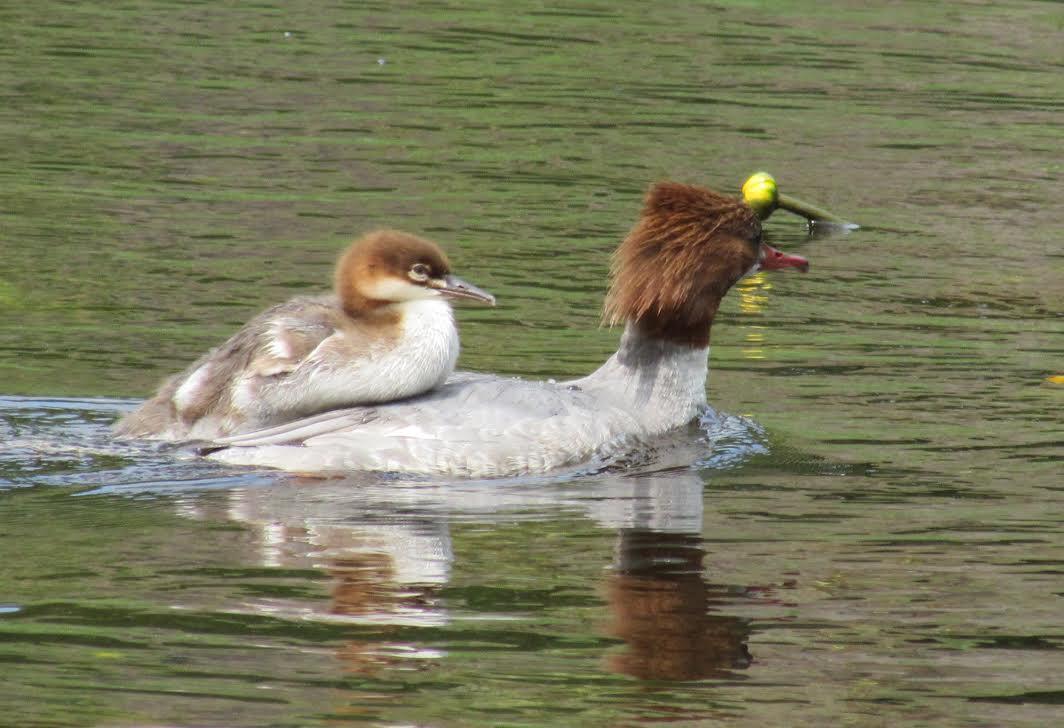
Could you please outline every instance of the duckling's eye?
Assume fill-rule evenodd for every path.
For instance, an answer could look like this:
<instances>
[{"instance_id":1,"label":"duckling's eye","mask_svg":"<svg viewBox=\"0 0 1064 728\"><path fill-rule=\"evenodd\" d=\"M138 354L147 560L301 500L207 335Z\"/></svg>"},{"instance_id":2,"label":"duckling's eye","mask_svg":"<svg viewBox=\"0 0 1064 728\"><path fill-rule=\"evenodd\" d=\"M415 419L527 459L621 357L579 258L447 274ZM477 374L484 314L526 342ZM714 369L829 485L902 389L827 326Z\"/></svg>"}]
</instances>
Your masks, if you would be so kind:
<instances>
[{"instance_id":1,"label":"duckling's eye","mask_svg":"<svg viewBox=\"0 0 1064 728\"><path fill-rule=\"evenodd\" d=\"M422 282L428 280L431 272L428 265L421 263L417 263L412 266L408 274L411 279L415 281Z\"/></svg>"}]
</instances>

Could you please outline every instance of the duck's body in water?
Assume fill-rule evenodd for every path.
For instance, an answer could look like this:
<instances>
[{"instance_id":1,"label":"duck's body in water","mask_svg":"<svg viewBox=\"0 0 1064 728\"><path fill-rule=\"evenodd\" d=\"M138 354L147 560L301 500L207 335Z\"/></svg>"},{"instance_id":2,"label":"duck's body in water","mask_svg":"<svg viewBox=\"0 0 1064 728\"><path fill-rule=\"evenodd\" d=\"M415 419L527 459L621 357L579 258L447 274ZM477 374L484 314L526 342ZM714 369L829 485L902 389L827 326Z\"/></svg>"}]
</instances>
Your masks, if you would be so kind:
<instances>
[{"instance_id":1,"label":"duck's body in water","mask_svg":"<svg viewBox=\"0 0 1064 728\"><path fill-rule=\"evenodd\" d=\"M649 191L641 217L615 254L605 312L610 323L625 323L618 351L593 374L568 382L554 383L466 373L455 374L441 387L411 400L334 411L242 436L220 439L210 457L230 463L268 466L297 472L392 471L426 475L489 477L544 472L607 457L692 421L706 405L705 385L711 326L723 296L743 276L762 269L809 266L803 258L784 254L763 243L759 218L745 202L701 188L674 183L659 183Z\"/></svg>"}]
</instances>

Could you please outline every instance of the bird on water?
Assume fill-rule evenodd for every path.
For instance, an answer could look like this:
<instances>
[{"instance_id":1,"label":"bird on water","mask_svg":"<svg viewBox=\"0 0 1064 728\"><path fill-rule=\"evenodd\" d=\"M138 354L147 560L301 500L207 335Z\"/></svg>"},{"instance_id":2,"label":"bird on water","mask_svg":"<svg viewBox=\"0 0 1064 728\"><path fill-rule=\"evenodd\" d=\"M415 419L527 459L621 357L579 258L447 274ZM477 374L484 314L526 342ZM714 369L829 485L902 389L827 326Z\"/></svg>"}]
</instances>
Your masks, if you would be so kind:
<instances>
[{"instance_id":1,"label":"bird on water","mask_svg":"<svg viewBox=\"0 0 1064 728\"><path fill-rule=\"evenodd\" d=\"M218 439L203 453L216 460L234 464L271 467L302 473L341 473L353 471L387 471L417 475L479 478L533 474L607 460L695 420L707 405L706 387L711 328L724 295L738 280L759 270L808 269L807 259L779 251L763 241L761 220L778 207L806 214L800 202L777 195L771 176L749 192L751 203L701 187L673 182L656 183L648 190L640 217L614 254L604 313L607 322L624 326L618 349L599 369L582 378L564 382L534 381L477 373L454 373L443 385L404 401L343 408L245 434ZM768 191L769 205L757 202Z\"/></svg>"}]
</instances>

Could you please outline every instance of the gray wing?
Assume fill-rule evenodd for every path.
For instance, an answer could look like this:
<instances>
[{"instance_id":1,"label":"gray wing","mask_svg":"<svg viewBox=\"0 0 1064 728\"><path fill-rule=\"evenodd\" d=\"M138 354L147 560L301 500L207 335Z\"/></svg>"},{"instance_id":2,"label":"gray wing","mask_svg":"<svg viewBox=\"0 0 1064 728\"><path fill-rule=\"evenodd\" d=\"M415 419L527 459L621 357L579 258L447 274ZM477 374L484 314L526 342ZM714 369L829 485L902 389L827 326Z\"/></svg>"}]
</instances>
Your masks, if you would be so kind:
<instances>
[{"instance_id":1,"label":"gray wing","mask_svg":"<svg viewBox=\"0 0 1064 728\"><path fill-rule=\"evenodd\" d=\"M573 397L580 394L577 387L560 387L556 384L457 371L439 388L415 397L379 405L343 408L244 434L214 439L216 445L250 447L265 445L302 445L320 435L367 431L373 426L384 429L403 429L413 426L441 431L455 428L472 431L498 429L533 420L544 420L562 415L573 408Z\"/></svg>"},{"instance_id":2,"label":"gray wing","mask_svg":"<svg viewBox=\"0 0 1064 728\"><path fill-rule=\"evenodd\" d=\"M632 413L608 406L571 384L531 381L459 372L438 389L410 399L369 407L345 408L242 435L214 440L222 449L212 455L227 462L275 467L302 472L364 470L486 476L500 473L541 471L587 459L599 444L610 441L610 433L633 428Z\"/></svg>"},{"instance_id":3,"label":"gray wing","mask_svg":"<svg viewBox=\"0 0 1064 728\"><path fill-rule=\"evenodd\" d=\"M226 341L197 360L183 372L167 380L152 398L116 425L117 434L138 437L167 437L179 439L186 436L202 419L218 419L216 431L224 432L240 425L249 414L234 407L235 387L238 383L254 389L259 382L277 382L292 372L324 341L336 333L338 309L330 297L307 298L301 297L273 307L256 316Z\"/></svg>"}]
</instances>

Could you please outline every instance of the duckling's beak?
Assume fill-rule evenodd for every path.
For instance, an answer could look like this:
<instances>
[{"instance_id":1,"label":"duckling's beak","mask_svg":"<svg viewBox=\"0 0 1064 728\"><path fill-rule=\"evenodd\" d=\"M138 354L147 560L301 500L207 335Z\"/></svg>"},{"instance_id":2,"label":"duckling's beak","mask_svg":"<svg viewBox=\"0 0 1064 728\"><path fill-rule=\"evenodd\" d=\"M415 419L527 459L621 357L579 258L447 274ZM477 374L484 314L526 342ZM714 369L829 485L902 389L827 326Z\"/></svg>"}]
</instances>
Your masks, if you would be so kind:
<instances>
[{"instance_id":1,"label":"duckling's beak","mask_svg":"<svg viewBox=\"0 0 1064 728\"><path fill-rule=\"evenodd\" d=\"M429 287L435 289L442 295L449 298L475 300L494 307L496 301L495 297L480 288L461 279L456 276L448 274L441 279L431 279L428 283Z\"/></svg>"},{"instance_id":2,"label":"duckling's beak","mask_svg":"<svg viewBox=\"0 0 1064 728\"><path fill-rule=\"evenodd\" d=\"M809 262L804 257L785 253L763 242L760 245L761 251L761 270L766 270L779 269L789 267L795 267L803 272L807 272L809 267Z\"/></svg>"}]
</instances>

